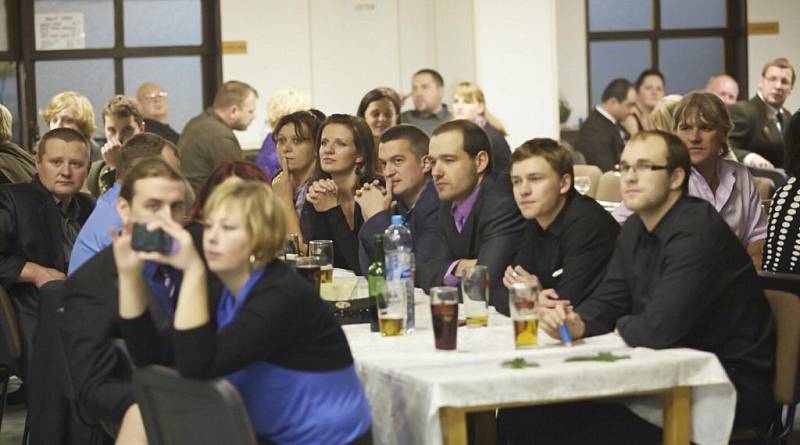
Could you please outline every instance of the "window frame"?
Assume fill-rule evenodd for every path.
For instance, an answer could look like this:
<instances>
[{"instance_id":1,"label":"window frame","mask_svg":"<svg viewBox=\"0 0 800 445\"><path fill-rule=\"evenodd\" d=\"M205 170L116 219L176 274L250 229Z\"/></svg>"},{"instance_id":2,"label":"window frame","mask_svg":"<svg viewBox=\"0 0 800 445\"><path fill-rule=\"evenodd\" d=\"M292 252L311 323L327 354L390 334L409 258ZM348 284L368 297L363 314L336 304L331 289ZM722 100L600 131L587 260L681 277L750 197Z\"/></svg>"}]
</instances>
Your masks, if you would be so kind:
<instances>
[{"instance_id":1,"label":"window frame","mask_svg":"<svg viewBox=\"0 0 800 445\"><path fill-rule=\"evenodd\" d=\"M41 61L77 60L102 58L114 60L114 84L115 94L125 94L123 60L131 58L185 56L199 56L201 61L201 79L203 103L204 107L210 106L217 89L222 79L222 49L220 15L220 5L218 0L200 0L201 10L201 34L202 40L200 45L143 47L126 47L124 29L124 0L113 0L114 18L114 46L109 48L100 48L38 51L35 47L35 33L34 20L35 2L30 0L6 0L9 38L9 51L0 51L0 61L16 62L17 66L17 82L20 116L20 134L18 138L26 148L33 146L39 136L35 63ZM96 109L95 113L100 114L101 109ZM96 108L103 104L95 104Z\"/></svg>"},{"instance_id":2,"label":"window frame","mask_svg":"<svg viewBox=\"0 0 800 445\"><path fill-rule=\"evenodd\" d=\"M704 37L719 37L723 39L724 52L723 59L725 73L735 78L739 85L739 100L746 99L748 88L747 16L747 0L726 0L727 26L722 28L705 28L661 29L661 0L652 0L653 30L631 31L590 31L590 17L589 0L584 0L585 13L587 84L587 102L591 108L598 104L592 104L591 71L591 43L602 41L647 40L650 44L651 66L660 70L660 64L658 43L660 39ZM629 79L633 83L637 79Z\"/></svg>"}]
</instances>

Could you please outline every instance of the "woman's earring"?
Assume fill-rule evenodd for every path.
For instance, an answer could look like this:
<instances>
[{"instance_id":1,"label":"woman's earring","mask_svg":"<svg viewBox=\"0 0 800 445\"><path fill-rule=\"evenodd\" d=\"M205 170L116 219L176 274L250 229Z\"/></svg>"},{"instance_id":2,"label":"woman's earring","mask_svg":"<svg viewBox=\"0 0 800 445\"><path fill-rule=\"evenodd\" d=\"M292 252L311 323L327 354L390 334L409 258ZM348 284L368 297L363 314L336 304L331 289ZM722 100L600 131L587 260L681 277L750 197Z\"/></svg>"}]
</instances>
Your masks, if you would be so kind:
<instances>
[{"instance_id":1,"label":"woman's earring","mask_svg":"<svg viewBox=\"0 0 800 445\"><path fill-rule=\"evenodd\" d=\"M249 262L251 267L254 266L255 262L256 262L256 258L255 254L251 254L249 257Z\"/></svg>"}]
</instances>

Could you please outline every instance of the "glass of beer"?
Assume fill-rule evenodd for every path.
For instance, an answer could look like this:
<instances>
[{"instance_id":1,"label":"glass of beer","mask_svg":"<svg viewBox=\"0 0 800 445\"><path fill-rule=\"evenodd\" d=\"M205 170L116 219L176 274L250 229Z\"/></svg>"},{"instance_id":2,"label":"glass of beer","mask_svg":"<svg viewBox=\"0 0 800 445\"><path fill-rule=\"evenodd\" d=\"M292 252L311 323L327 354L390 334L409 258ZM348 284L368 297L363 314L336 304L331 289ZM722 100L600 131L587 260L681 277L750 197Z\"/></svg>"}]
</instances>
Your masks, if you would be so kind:
<instances>
[{"instance_id":1,"label":"glass of beer","mask_svg":"<svg viewBox=\"0 0 800 445\"><path fill-rule=\"evenodd\" d=\"M513 284L509 291L509 302L510 312L514 327L514 335L515 345L517 349L534 348L537 344L538 314L536 308L536 302L539 292L539 288L530 284L518 282Z\"/></svg>"},{"instance_id":2,"label":"glass of beer","mask_svg":"<svg viewBox=\"0 0 800 445\"><path fill-rule=\"evenodd\" d=\"M448 287L435 287L431 288L431 306L432 323L436 350L455 350L457 342L458 312L458 289L454 287Z\"/></svg>"},{"instance_id":3,"label":"glass of beer","mask_svg":"<svg viewBox=\"0 0 800 445\"><path fill-rule=\"evenodd\" d=\"M333 244L333 240L313 240L309 242L308 251L308 256L315 256L319 258L319 262L321 273L321 284L332 283L333 273L333 256L334 258Z\"/></svg>"},{"instance_id":4,"label":"glass of beer","mask_svg":"<svg viewBox=\"0 0 800 445\"><path fill-rule=\"evenodd\" d=\"M488 310L489 276L487 266L477 265L466 270L461 281L461 285L466 321L468 327L480 327L488 325Z\"/></svg>"},{"instance_id":5,"label":"glass of beer","mask_svg":"<svg viewBox=\"0 0 800 445\"><path fill-rule=\"evenodd\" d=\"M311 284L318 294L320 293L320 279L321 271L318 258L314 256L307 256L303 257L297 257L295 261L295 268L297 272Z\"/></svg>"},{"instance_id":6,"label":"glass of beer","mask_svg":"<svg viewBox=\"0 0 800 445\"><path fill-rule=\"evenodd\" d=\"M382 336L400 336L405 334L405 323L407 311L405 296L405 292L397 292L396 290L387 288L378 298L379 320L380 331Z\"/></svg>"}]
</instances>

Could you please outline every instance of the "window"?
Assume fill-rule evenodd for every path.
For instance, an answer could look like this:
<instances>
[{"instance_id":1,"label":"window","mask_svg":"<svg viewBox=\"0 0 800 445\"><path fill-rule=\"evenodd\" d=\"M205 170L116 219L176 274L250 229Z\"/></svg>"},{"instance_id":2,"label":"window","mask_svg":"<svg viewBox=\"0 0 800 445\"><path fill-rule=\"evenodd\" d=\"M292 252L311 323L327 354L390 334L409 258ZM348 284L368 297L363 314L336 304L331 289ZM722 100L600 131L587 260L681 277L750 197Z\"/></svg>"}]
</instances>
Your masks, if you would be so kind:
<instances>
[{"instance_id":1,"label":"window","mask_svg":"<svg viewBox=\"0 0 800 445\"><path fill-rule=\"evenodd\" d=\"M635 81L641 71L651 67L659 69L665 76L667 93L683 93L703 88L710 77L722 73L730 74L738 80L742 94L747 92L747 59L745 0L704 0L700 2L693 0L586 0L589 78L589 98L592 105L599 103L603 89L613 78L622 77Z\"/></svg>"},{"instance_id":2,"label":"window","mask_svg":"<svg viewBox=\"0 0 800 445\"><path fill-rule=\"evenodd\" d=\"M147 80L158 83L170 94L170 124L180 132L189 119L211 103L217 87L221 82L221 51L218 1L208 0L0 0L0 101L10 109L15 119L15 140L29 148L48 127L38 115L55 93L72 89L88 97L94 106L98 130L95 136L103 138L101 114L107 99L114 94L134 95L138 86Z\"/></svg>"}]
</instances>

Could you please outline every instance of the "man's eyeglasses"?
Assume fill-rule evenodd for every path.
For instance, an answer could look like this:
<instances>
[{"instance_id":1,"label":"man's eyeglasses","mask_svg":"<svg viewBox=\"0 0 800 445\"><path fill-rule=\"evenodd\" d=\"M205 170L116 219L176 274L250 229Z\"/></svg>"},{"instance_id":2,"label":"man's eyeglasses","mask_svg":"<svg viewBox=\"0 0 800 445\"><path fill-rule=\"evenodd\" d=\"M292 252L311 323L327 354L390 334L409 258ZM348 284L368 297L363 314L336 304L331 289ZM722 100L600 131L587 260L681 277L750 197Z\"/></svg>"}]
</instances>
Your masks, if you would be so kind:
<instances>
[{"instance_id":1,"label":"man's eyeglasses","mask_svg":"<svg viewBox=\"0 0 800 445\"><path fill-rule=\"evenodd\" d=\"M149 93L142 96L146 99L153 100L164 98L164 99L168 97L168 93L165 91L159 91L157 92Z\"/></svg>"},{"instance_id":2,"label":"man's eyeglasses","mask_svg":"<svg viewBox=\"0 0 800 445\"><path fill-rule=\"evenodd\" d=\"M628 164L624 162L619 163L616 170L622 174L626 174L630 171L633 171L634 173L643 172L650 172L660 170L665 170L669 168L668 166L664 165L656 165L650 162L638 162L633 165Z\"/></svg>"}]
</instances>

